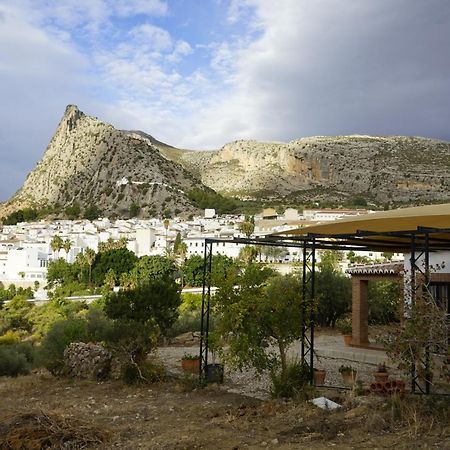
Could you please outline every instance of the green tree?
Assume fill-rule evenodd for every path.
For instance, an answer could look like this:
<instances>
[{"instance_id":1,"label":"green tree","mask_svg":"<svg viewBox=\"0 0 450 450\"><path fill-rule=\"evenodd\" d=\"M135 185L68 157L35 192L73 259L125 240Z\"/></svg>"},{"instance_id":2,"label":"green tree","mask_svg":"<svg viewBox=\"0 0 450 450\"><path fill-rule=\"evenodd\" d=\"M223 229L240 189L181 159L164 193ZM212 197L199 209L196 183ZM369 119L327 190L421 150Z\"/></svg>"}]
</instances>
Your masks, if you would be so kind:
<instances>
[{"instance_id":1,"label":"green tree","mask_svg":"<svg viewBox=\"0 0 450 450\"><path fill-rule=\"evenodd\" d=\"M202 286L203 282L203 269L204 265L202 256L193 254L187 259L182 266L183 278L185 285L196 287Z\"/></svg>"},{"instance_id":2,"label":"green tree","mask_svg":"<svg viewBox=\"0 0 450 450\"><path fill-rule=\"evenodd\" d=\"M63 243L63 247L66 253L66 260L68 260L68 258L69 252L72 246L70 239L66 238Z\"/></svg>"},{"instance_id":3,"label":"green tree","mask_svg":"<svg viewBox=\"0 0 450 450\"><path fill-rule=\"evenodd\" d=\"M51 288L58 285L60 286L78 281L78 270L77 266L69 263L62 258L49 262L47 273L47 278L48 286Z\"/></svg>"},{"instance_id":4,"label":"green tree","mask_svg":"<svg viewBox=\"0 0 450 450\"><path fill-rule=\"evenodd\" d=\"M368 289L369 319L369 324L387 324L399 321L399 311L401 296L400 284L398 282L380 281L378 282L369 282Z\"/></svg>"},{"instance_id":5,"label":"green tree","mask_svg":"<svg viewBox=\"0 0 450 450\"><path fill-rule=\"evenodd\" d=\"M138 259L134 267L130 272L131 287L146 283L149 279L170 278L175 278L176 267L173 261L169 258L157 255L155 256L144 256Z\"/></svg>"},{"instance_id":6,"label":"green tree","mask_svg":"<svg viewBox=\"0 0 450 450\"><path fill-rule=\"evenodd\" d=\"M332 262L328 262L322 258L320 269L316 274L317 320L321 326L330 326L334 327L337 320L345 315L350 311L351 305L351 280L339 271Z\"/></svg>"},{"instance_id":7,"label":"green tree","mask_svg":"<svg viewBox=\"0 0 450 450\"><path fill-rule=\"evenodd\" d=\"M238 259L242 261L244 265L247 265L253 262L257 257L258 253L256 247L251 245L247 245L241 249L239 253Z\"/></svg>"},{"instance_id":8,"label":"green tree","mask_svg":"<svg viewBox=\"0 0 450 450\"><path fill-rule=\"evenodd\" d=\"M245 234L245 236L249 238L253 233L255 228L255 224L249 220L245 220L239 224L239 231L244 234Z\"/></svg>"},{"instance_id":9,"label":"green tree","mask_svg":"<svg viewBox=\"0 0 450 450\"><path fill-rule=\"evenodd\" d=\"M130 272L136 264L137 258L135 254L127 249L123 248L121 248L98 253L95 257L94 263L92 269L92 280L96 286L103 286L105 276L108 270L112 268L118 277L125 272Z\"/></svg>"},{"instance_id":10,"label":"green tree","mask_svg":"<svg viewBox=\"0 0 450 450\"><path fill-rule=\"evenodd\" d=\"M94 250L90 248L87 248L84 253L84 258L89 268L89 274L88 281L89 279L89 284L91 287L92 279L92 267L94 263L96 256L96 254Z\"/></svg>"},{"instance_id":11,"label":"green tree","mask_svg":"<svg viewBox=\"0 0 450 450\"><path fill-rule=\"evenodd\" d=\"M179 232L177 232L176 237L174 243L173 250L175 254L177 254L179 250L179 248L182 242L181 233Z\"/></svg>"},{"instance_id":12,"label":"green tree","mask_svg":"<svg viewBox=\"0 0 450 450\"><path fill-rule=\"evenodd\" d=\"M169 329L178 317L178 311L181 301L179 287L173 279L150 279L147 283L140 285L134 289L109 294L106 299L105 304L105 312L108 317L112 319L122 320L124 319L144 323L151 321L155 323L163 334Z\"/></svg>"},{"instance_id":13,"label":"green tree","mask_svg":"<svg viewBox=\"0 0 450 450\"><path fill-rule=\"evenodd\" d=\"M101 216L102 212L96 205L91 205L87 206L84 212L83 217L88 220L96 220L97 218Z\"/></svg>"},{"instance_id":14,"label":"green tree","mask_svg":"<svg viewBox=\"0 0 450 450\"><path fill-rule=\"evenodd\" d=\"M68 219L73 220L77 219L80 217L81 209L79 203L75 202L71 205L66 207L65 210L65 214L67 215Z\"/></svg>"},{"instance_id":15,"label":"green tree","mask_svg":"<svg viewBox=\"0 0 450 450\"><path fill-rule=\"evenodd\" d=\"M106 289L111 290L113 290L116 284L117 278L116 274L113 269L108 269L108 270L105 275L104 281L104 285Z\"/></svg>"},{"instance_id":16,"label":"green tree","mask_svg":"<svg viewBox=\"0 0 450 450\"><path fill-rule=\"evenodd\" d=\"M130 206L129 214L130 218L132 218L137 217L141 209L139 205L133 202Z\"/></svg>"},{"instance_id":17,"label":"green tree","mask_svg":"<svg viewBox=\"0 0 450 450\"><path fill-rule=\"evenodd\" d=\"M299 278L293 275L275 275L271 269L255 264L251 264L245 268L244 272L230 277L220 288L214 298L214 311L217 316L216 329L213 334L215 338L219 336L222 342L222 352L225 358L231 365L240 369L251 366L259 372L270 370L273 376L279 371L282 379L286 379L288 370L287 351L290 344L300 337L301 329L302 311L301 284ZM276 352L271 345L274 341L278 347Z\"/></svg>"},{"instance_id":18,"label":"green tree","mask_svg":"<svg viewBox=\"0 0 450 450\"><path fill-rule=\"evenodd\" d=\"M59 255L59 251L63 248L63 241L61 237L56 235L56 236L53 237L50 243L50 245L51 249Z\"/></svg>"}]
</instances>

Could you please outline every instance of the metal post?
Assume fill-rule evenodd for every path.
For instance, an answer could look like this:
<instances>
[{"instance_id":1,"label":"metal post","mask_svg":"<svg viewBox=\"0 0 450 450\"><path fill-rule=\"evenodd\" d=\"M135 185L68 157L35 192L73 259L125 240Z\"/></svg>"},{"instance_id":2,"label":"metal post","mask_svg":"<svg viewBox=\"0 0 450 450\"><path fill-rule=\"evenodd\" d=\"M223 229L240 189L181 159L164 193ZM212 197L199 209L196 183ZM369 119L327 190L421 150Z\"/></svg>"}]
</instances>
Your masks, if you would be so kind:
<instances>
[{"instance_id":1,"label":"metal post","mask_svg":"<svg viewBox=\"0 0 450 450\"><path fill-rule=\"evenodd\" d=\"M415 292L416 288L415 284L416 278L416 250L415 235L411 235L411 243L410 266L411 271L410 280L410 287L409 291L411 306L413 307L415 303ZM411 392L414 393L416 389L416 367L414 362L412 362L410 370L411 372Z\"/></svg>"},{"instance_id":2,"label":"metal post","mask_svg":"<svg viewBox=\"0 0 450 450\"><path fill-rule=\"evenodd\" d=\"M208 343L210 310L211 282L212 252L212 242L205 238L204 249L204 253L202 297L201 329L200 338L200 361L199 378L202 379L206 372L206 367L208 363Z\"/></svg>"},{"instance_id":3,"label":"metal post","mask_svg":"<svg viewBox=\"0 0 450 450\"><path fill-rule=\"evenodd\" d=\"M313 239L312 244L312 252L311 275L311 280L310 303L310 324L309 322L310 330L310 376L311 382L313 382L314 366L314 338L315 316L315 267L316 263L315 246L315 239Z\"/></svg>"}]
</instances>

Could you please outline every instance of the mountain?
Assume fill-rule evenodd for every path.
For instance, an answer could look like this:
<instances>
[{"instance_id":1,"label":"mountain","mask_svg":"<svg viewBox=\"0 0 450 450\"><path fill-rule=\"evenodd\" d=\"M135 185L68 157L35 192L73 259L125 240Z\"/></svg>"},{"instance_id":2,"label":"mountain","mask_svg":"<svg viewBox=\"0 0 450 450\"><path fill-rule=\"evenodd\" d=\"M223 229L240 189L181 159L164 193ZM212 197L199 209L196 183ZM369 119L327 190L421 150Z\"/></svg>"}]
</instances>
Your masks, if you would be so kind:
<instances>
[{"instance_id":1,"label":"mountain","mask_svg":"<svg viewBox=\"0 0 450 450\"><path fill-rule=\"evenodd\" d=\"M77 204L82 210L92 206L99 208L104 214L110 215L127 216L132 205L139 206L144 215L153 215L165 213L191 213L197 210L186 194L195 187L202 189L206 188L179 164L163 156L153 142L153 138L142 133L121 131L93 117L87 116L74 105L69 105L41 160L29 174L21 189L7 202L3 210L3 215L24 207L34 206L55 205L62 209Z\"/></svg>"},{"instance_id":2,"label":"mountain","mask_svg":"<svg viewBox=\"0 0 450 450\"><path fill-rule=\"evenodd\" d=\"M238 141L227 144L217 151L172 153L172 158L180 163L209 187L223 194L269 198L284 197L301 203L317 200L337 203L361 196L375 203L411 204L450 200L450 143L426 138L397 136L387 137L359 136L317 137L304 138L286 143L276 142Z\"/></svg>"},{"instance_id":3,"label":"mountain","mask_svg":"<svg viewBox=\"0 0 450 450\"><path fill-rule=\"evenodd\" d=\"M23 186L1 209L0 217L25 207L49 205L61 210L78 204L82 210L94 205L105 214L125 217L139 208L143 216L178 214L188 214L199 211L190 199L199 199L198 190L208 192L209 207L218 203L211 190L230 196L276 199L296 204L318 201L324 204L341 204L364 199L379 205L420 204L450 200L450 143L426 138L397 136L391 137L358 136L314 137L303 138L286 143L280 142L237 141L226 144L220 150L198 151L180 149L164 143L141 131L122 131L85 114L73 105L69 105L41 160L27 178ZM187 195L195 188L196 195Z\"/></svg>"}]
</instances>

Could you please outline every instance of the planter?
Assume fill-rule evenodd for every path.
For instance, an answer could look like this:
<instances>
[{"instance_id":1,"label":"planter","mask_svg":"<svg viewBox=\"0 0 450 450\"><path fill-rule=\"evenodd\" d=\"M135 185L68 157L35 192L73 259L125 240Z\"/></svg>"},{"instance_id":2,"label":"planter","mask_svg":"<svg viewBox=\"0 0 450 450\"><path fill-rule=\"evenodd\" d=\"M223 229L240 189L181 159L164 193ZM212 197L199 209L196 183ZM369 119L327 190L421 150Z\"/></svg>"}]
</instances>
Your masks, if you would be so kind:
<instances>
[{"instance_id":1,"label":"planter","mask_svg":"<svg viewBox=\"0 0 450 450\"><path fill-rule=\"evenodd\" d=\"M388 372L374 372L374 375L373 373L376 382L379 383L385 383L388 379L389 375Z\"/></svg>"},{"instance_id":2,"label":"planter","mask_svg":"<svg viewBox=\"0 0 450 450\"><path fill-rule=\"evenodd\" d=\"M195 374L199 374L200 372L200 358L196 358L198 359L183 359L181 360L182 364L182 368L184 372Z\"/></svg>"},{"instance_id":3,"label":"planter","mask_svg":"<svg viewBox=\"0 0 450 450\"><path fill-rule=\"evenodd\" d=\"M325 381L326 373L326 371L321 369L315 369L313 373L314 381L314 385L318 386L319 385L324 385Z\"/></svg>"},{"instance_id":4,"label":"planter","mask_svg":"<svg viewBox=\"0 0 450 450\"><path fill-rule=\"evenodd\" d=\"M352 342L352 335L350 334L344 334L343 336L345 345L348 346L350 346Z\"/></svg>"},{"instance_id":5,"label":"planter","mask_svg":"<svg viewBox=\"0 0 450 450\"><path fill-rule=\"evenodd\" d=\"M355 370L351 371L341 372L344 384L354 384L355 380L356 380L357 372L358 371Z\"/></svg>"},{"instance_id":6,"label":"planter","mask_svg":"<svg viewBox=\"0 0 450 450\"><path fill-rule=\"evenodd\" d=\"M209 364L206 366L205 373L206 381L212 383L223 383L224 377L224 366L221 364Z\"/></svg>"}]
</instances>

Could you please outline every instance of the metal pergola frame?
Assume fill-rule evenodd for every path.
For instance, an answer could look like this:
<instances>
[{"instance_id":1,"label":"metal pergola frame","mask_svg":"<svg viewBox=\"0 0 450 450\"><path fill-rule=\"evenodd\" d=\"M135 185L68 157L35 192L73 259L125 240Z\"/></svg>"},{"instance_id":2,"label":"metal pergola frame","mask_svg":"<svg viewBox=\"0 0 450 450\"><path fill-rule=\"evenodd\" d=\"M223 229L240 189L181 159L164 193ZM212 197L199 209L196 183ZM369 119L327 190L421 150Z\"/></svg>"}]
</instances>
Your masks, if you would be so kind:
<instances>
[{"instance_id":1,"label":"metal pergola frame","mask_svg":"<svg viewBox=\"0 0 450 450\"><path fill-rule=\"evenodd\" d=\"M330 234L326 235L315 233L295 234L288 236L278 233L259 238L236 238L228 239L206 238L204 245L204 255L201 322L200 351L201 362L199 375L202 380L205 376L208 363L208 343L210 319L211 278L213 245L219 243L297 248L302 249L302 292L304 300L303 304L304 312L313 304L315 295L316 250L365 251L389 251L403 253L410 253L411 277L410 301L414 303L419 290L427 287L430 281L430 251L450 250L450 229L417 227L417 230L381 232L359 230L355 233L343 234ZM307 319L306 314L302 314L300 353L300 360L310 366L310 382L313 383L314 360L314 337L315 319L314 308L310 308L310 314ZM431 386L430 350L428 345L422 363L425 376L425 386L420 385L417 367L413 364L411 368L411 392L429 394ZM420 260L424 260L424 267L419 264Z\"/></svg>"}]
</instances>

